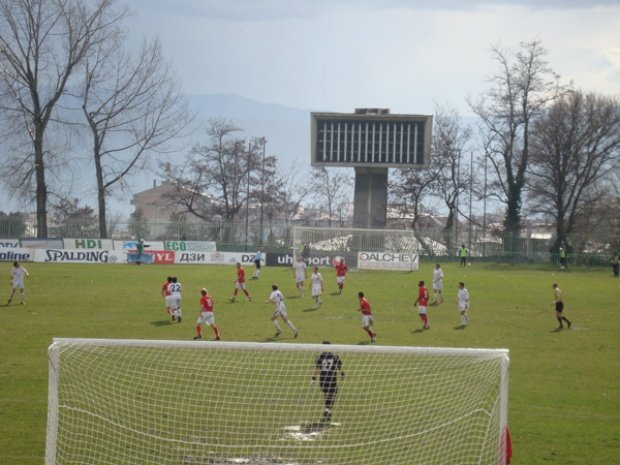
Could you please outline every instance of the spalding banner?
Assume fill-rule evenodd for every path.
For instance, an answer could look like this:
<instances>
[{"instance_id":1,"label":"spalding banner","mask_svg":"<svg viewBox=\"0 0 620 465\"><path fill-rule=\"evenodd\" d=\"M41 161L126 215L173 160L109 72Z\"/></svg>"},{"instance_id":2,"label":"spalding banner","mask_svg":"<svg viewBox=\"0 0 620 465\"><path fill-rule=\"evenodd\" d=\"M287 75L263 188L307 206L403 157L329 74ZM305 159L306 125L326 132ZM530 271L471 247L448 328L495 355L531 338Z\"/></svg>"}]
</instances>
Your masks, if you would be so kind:
<instances>
[{"instance_id":1,"label":"spalding banner","mask_svg":"<svg viewBox=\"0 0 620 465\"><path fill-rule=\"evenodd\" d=\"M34 249L34 261L38 262L79 263L122 263L126 262L126 254L120 251L104 250L57 249Z\"/></svg>"}]
</instances>

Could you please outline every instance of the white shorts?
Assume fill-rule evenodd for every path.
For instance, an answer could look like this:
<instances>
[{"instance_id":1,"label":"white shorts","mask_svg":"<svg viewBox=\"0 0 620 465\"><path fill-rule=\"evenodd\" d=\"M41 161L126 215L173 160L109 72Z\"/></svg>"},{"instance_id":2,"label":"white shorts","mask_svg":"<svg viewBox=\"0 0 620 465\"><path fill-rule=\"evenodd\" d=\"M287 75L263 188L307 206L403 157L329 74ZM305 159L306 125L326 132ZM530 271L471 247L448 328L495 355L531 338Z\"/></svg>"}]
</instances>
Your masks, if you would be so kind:
<instances>
[{"instance_id":1,"label":"white shorts","mask_svg":"<svg viewBox=\"0 0 620 465\"><path fill-rule=\"evenodd\" d=\"M245 282L241 283L237 281L236 284L236 288L239 289L245 290L246 288L246 284Z\"/></svg>"},{"instance_id":2,"label":"white shorts","mask_svg":"<svg viewBox=\"0 0 620 465\"><path fill-rule=\"evenodd\" d=\"M419 306L418 309L418 313L421 314L426 314L427 312L427 307L425 306Z\"/></svg>"},{"instance_id":3,"label":"white shorts","mask_svg":"<svg viewBox=\"0 0 620 465\"><path fill-rule=\"evenodd\" d=\"M180 308L181 306L181 295L179 294L173 294L169 297L171 297L170 302L171 303L170 308Z\"/></svg>"},{"instance_id":4,"label":"white shorts","mask_svg":"<svg viewBox=\"0 0 620 465\"><path fill-rule=\"evenodd\" d=\"M174 306L173 297L172 295L166 295L165 298L165 304L167 308L171 308Z\"/></svg>"},{"instance_id":5,"label":"white shorts","mask_svg":"<svg viewBox=\"0 0 620 465\"><path fill-rule=\"evenodd\" d=\"M362 326L365 327L371 326L373 322L373 318L372 315L362 315Z\"/></svg>"},{"instance_id":6,"label":"white shorts","mask_svg":"<svg viewBox=\"0 0 620 465\"><path fill-rule=\"evenodd\" d=\"M278 316L283 318L287 318L288 319L287 311L285 306L281 306L281 307L276 308L273 314L273 317L277 318Z\"/></svg>"},{"instance_id":7,"label":"white shorts","mask_svg":"<svg viewBox=\"0 0 620 465\"><path fill-rule=\"evenodd\" d=\"M433 289L436 290L443 290L443 281L440 281L436 283L433 283Z\"/></svg>"},{"instance_id":8,"label":"white shorts","mask_svg":"<svg viewBox=\"0 0 620 465\"><path fill-rule=\"evenodd\" d=\"M312 286L312 289L311 293L312 297L316 297L321 295L322 291L321 292L321 287L320 285L318 286Z\"/></svg>"},{"instance_id":9,"label":"white shorts","mask_svg":"<svg viewBox=\"0 0 620 465\"><path fill-rule=\"evenodd\" d=\"M337 276L336 279L337 284L341 284L345 282L345 276Z\"/></svg>"},{"instance_id":10,"label":"white shorts","mask_svg":"<svg viewBox=\"0 0 620 465\"><path fill-rule=\"evenodd\" d=\"M468 311L468 307L459 305L459 310L460 312L464 312Z\"/></svg>"},{"instance_id":11,"label":"white shorts","mask_svg":"<svg viewBox=\"0 0 620 465\"><path fill-rule=\"evenodd\" d=\"M299 283L303 283L304 279L305 281L305 277L302 273L302 275L296 275L295 278L296 282Z\"/></svg>"},{"instance_id":12,"label":"white shorts","mask_svg":"<svg viewBox=\"0 0 620 465\"><path fill-rule=\"evenodd\" d=\"M209 326L213 326L215 323L215 317L213 312L207 311L203 311L199 316L196 323L201 324L205 323L209 325Z\"/></svg>"},{"instance_id":13,"label":"white shorts","mask_svg":"<svg viewBox=\"0 0 620 465\"><path fill-rule=\"evenodd\" d=\"M22 280L17 280L12 283L12 288L15 289L24 289L24 281Z\"/></svg>"}]
</instances>

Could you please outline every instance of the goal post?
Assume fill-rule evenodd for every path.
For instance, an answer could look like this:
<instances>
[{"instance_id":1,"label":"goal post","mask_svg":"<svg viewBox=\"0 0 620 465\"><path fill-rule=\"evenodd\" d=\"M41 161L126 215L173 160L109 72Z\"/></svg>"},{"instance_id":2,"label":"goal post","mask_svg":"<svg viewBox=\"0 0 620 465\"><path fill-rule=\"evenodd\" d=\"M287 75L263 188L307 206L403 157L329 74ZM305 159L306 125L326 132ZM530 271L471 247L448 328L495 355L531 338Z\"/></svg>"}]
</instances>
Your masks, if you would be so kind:
<instances>
[{"instance_id":1,"label":"goal post","mask_svg":"<svg viewBox=\"0 0 620 465\"><path fill-rule=\"evenodd\" d=\"M351 266L363 269L386 269L414 271L419 269L419 257L420 243L413 230L377 229L343 228L311 227L301 227L295 226L292 232L293 247L292 251L294 259L300 256L310 264L325 264L325 257L335 258L342 257Z\"/></svg>"},{"instance_id":2,"label":"goal post","mask_svg":"<svg viewBox=\"0 0 620 465\"><path fill-rule=\"evenodd\" d=\"M46 465L101 464L136 465L313 464L332 465L465 464L504 465L505 436L507 431L508 351L503 349L465 349L309 344L81 339L55 339L49 350L49 394ZM311 381L318 358L324 351L338 355L345 376L338 376L330 418L323 416L328 395Z\"/></svg>"}]
</instances>

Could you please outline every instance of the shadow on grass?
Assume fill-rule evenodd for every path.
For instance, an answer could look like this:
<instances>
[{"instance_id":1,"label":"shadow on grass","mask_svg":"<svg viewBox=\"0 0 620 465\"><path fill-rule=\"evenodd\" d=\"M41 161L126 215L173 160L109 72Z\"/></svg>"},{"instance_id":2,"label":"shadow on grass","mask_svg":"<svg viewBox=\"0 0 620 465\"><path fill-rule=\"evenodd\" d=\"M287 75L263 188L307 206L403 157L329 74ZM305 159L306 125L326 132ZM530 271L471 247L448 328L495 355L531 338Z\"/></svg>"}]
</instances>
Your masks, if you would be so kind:
<instances>
[{"instance_id":1,"label":"shadow on grass","mask_svg":"<svg viewBox=\"0 0 620 465\"><path fill-rule=\"evenodd\" d=\"M464 330L467 326L468 325L464 325L460 324L462 325L458 325L454 327L454 330Z\"/></svg>"},{"instance_id":2,"label":"shadow on grass","mask_svg":"<svg viewBox=\"0 0 620 465\"><path fill-rule=\"evenodd\" d=\"M282 335L269 337L262 340L257 341L259 342L277 342L296 339L294 335L292 334L289 336L284 336Z\"/></svg>"},{"instance_id":3,"label":"shadow on grass","mask_svg":"<svg viewBox=\"0 0 620 465\"><path fill-rule=\"evenodd\" d=\"M422 328L418 328L420 329L412 330L411 333L414 334L420 334L426 332L424 331L427 331Z\"/></svg>"},{"instance_id":4,"label":"shadow on grass","mask_svg":"<svg viewBox=\"0 0 620 465\"><path fill-rule=\"evenodd\" d=\"M301 311L305 312L311 312L316 311L320 308L318 307L309 307L311 308L307 308Z\"/></svg>"},{"instance_id":5,"label":"shadow on grass","mask_svg":"<svg viewBox=\"0 0 620 465\"><path fill-rule=\"evenodd\" d=\"M150 322L150 324L156 327L172 325L174 322L170 320L157 320L159 321L154 321Z\"/></svg>"},{"instance_id":6,"label":"shadow on grass","mask_svg":"<svg viewBox=\"0 0 620 465\"><path fill-rule=\"evenodd\" d=\"M333 292L329 294L332 296L337 296L341 295L341 293L337 291L338 292Z\"/></svg>"}]
</instances>

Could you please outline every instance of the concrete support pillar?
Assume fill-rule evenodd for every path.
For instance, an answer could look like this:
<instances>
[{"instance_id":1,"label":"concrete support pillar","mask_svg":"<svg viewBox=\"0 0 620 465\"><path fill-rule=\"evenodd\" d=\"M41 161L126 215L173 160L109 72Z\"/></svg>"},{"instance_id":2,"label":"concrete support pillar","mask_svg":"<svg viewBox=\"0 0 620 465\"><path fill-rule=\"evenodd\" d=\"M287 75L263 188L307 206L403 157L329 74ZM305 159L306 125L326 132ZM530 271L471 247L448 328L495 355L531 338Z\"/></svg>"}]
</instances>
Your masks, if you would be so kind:
<instances>
[{"instance_id":1,"label":"concrete support pillar","mask_svg":"<svg viewBox=\"0 0 620 465\"><path fill-rule=\"evenodd\" d=\"M382 229L386 227L387 201L388 168L355 167L355 182L354 203L353 226L357 228Z\"/></svg>"}]
</instances>

